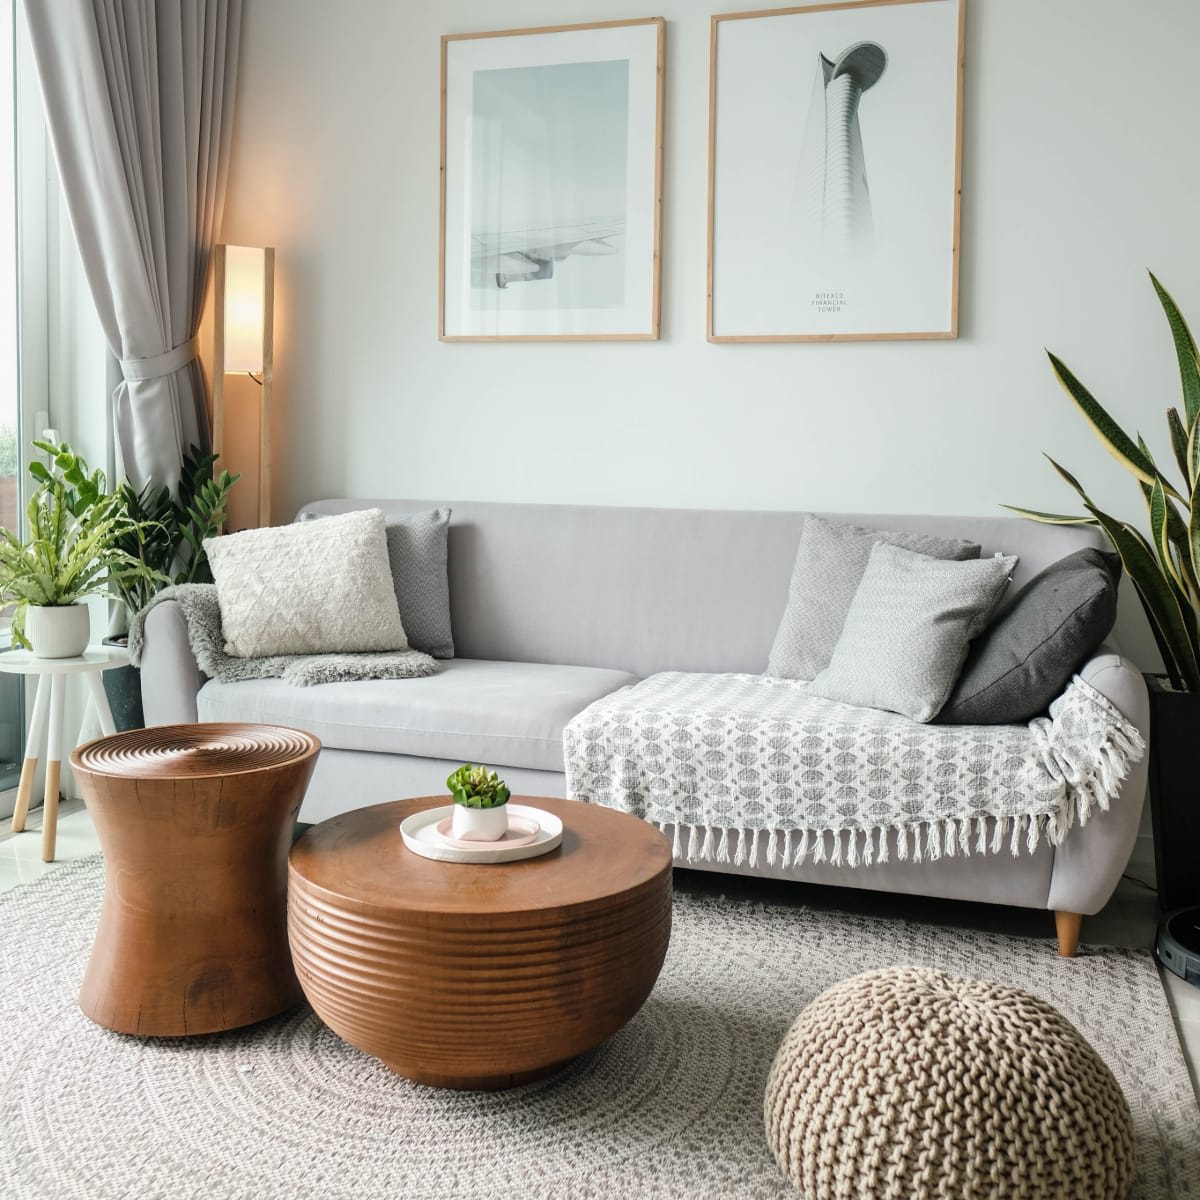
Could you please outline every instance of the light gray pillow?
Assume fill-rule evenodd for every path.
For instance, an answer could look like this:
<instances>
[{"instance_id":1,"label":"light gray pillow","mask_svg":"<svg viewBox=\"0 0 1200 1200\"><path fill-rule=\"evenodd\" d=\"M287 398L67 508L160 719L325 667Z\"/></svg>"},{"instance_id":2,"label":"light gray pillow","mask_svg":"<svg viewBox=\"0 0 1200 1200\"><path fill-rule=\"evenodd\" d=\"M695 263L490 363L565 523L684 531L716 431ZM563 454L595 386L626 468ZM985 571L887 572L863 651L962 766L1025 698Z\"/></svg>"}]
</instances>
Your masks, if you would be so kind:
<instances>
[{"instance_id":1,"label":"light gray pillow","mask_svg":"<svg viewBox=\"0 0 1200 1200\"><path fill-rule=\"evenodd\" d=\"M811 693L854 706L877 708L899 713L919 722L927 722L937 715L954 687L973 638L984 631L1018 560L1013 556L964 561L938 560L897 546L882 543L874 547L829 664L810 684Z\"/></svg>"},{"instance_id":2,"label":"light gray pillow","mask_svg":"<svg viewBox=\"0 0 1200 1200\"><path fill-rule=\"evenodd\" d=\"M237 657L369 651L404 650L409 647L392 584L382 510L366 509L309 523L254 529L204 540L217 591L226 654Z\"/></svg>"},{"instance_id":3,"label":"light gray pillow","mask_svg":"<svg viewBox=\"0 0 1200 1200\"><path fill-rule=\"evenodd\" d=\"M452 510L447 506L421 513L388 519L386 529L389 562L399 609L410 646L438 658L447 659L455 657L451 626L448 574L448 528Z\"/></svg>"},{"instance_id":4,"label":"light gray pillow","mask_svg":"<svg viewBox=\"0 0 1200 1200\"><path fill-rule=\"evenodd\" d=\"M894 544L938 559L963 560L979 558L979 544L921 533L906 533L866 528L834 522L809 514L802 530L789 589L789 598L770 653L767 675L810 681L828 664L843 627L849 606L866 568L873 547L879 543Z\"/></svg>"}]
</instances>

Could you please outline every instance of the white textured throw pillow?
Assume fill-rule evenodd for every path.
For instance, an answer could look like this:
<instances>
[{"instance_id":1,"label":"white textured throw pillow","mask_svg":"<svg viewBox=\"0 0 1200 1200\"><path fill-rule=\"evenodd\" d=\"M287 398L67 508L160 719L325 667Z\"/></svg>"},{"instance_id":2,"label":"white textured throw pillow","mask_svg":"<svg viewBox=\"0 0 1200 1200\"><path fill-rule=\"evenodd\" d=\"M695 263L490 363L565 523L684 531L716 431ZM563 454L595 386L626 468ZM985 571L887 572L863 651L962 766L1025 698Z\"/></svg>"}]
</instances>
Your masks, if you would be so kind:
<instances>
[{"instance_id":1,"label":"white textured throw pillow","mask_svg":"<svg viewBox=\"0 0 1200 1200\"><path fill-rule=\"evenodd\" d=\"M237 657L261 657L270 655L403 650L408 648L390 573L384 514L378 509L367 509L308 523L252 530L204 540L217 589L226 653Z\"/></svg>"},{"instance_id":2,"label":"white textured throw pillow","mask_svg":"<svg viewBox=\"0 0 1200 1200\"><path fill-rule=\"evenodd\" d=\"M1015 556L959 561L937 559L884 542L873 547L865 572L851 602L841 634L828 665L809 685L812 693L834 701L900 713L918 722L929 722L942 709L960 674L971 640L983 632L1018 561Z\"/></svg>"}]
</instances>

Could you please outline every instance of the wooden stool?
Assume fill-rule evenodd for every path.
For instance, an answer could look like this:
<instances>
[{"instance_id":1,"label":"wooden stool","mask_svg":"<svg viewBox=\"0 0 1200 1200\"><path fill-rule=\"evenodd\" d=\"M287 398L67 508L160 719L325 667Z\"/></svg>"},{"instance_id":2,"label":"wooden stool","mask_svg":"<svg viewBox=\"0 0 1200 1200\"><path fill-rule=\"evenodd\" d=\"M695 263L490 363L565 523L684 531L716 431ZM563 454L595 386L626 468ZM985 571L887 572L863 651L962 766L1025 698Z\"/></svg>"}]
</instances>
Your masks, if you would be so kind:
<instances>
[{"instance_id":1,"label":"wooden stool","mask_svg":"<svg viewBox=\"0 0 1200 1200\"><path fill-rule=\"evenodd\" d=\"M66 675L82 674L103 733L112 734L116 730L100 677L103 671L128 665L128 654L123 648L88 647L81 656L61 659L38 658L25 649L0 654L0 672L38 676L38 682L12 821L13 833L24 831L43 735L46 734L46 763L43 820L42 861L53 861L55 854L66 683Z\"/></svg>"},{"instance_id":2,"label":"wooden stool","mask_svg":"<svg viewBox=\"0 0 1200 1200\"><path fill-rule=\"evenodd\" d=\"M119 1032L149 1036L204 1034L257 1022L290 1008L302 998L291 963L286 928L287 859L295 821L321 745L315 736L286 727L247 724L192 724L133 730L87 743L70 756L105 857L105 892L96 938L80 992L80 1007L94 1022Z\"/></svg>"}]
</instances>

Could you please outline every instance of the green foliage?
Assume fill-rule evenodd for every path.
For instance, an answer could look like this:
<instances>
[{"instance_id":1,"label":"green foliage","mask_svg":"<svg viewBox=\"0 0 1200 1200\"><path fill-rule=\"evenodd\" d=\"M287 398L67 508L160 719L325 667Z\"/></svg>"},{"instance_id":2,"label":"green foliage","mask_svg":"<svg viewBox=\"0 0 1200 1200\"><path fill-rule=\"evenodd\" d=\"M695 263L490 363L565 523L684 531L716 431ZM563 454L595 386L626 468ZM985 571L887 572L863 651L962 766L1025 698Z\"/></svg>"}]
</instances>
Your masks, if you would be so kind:
<instances>
[{"instance_id":1,"label":"green foliage","mask_svg":"<svg viewBox=\"0 0 1200 1200\"><path fill-rule=\"evenodd\" d=\"M35 447L50 457L49 467L38 460L29 465L36 486L26 508L30 536L25 542L13 531L0 526L0 602L16 605L12 623L12 643L29 647L23 631L28 606L66 606L90 596L127 589L138 580L156 578L154 570L122 549L122 543L134 534L145 536L126 513L117 495L107 492L103 471L90 470L85 460L73 452L67 443L33 442Z\"/></svg>"},{"instance_id":2,"label":"green foliage","mask_svg":"<svg viewBox=\"0 0 1200 1200\"><path fill-rule=\"evenodd\" d=\"M130 523L129 532L121 539L120 546L129 556L144 564L151 573L116 589L131 614L143 608L164 585L213 582L211 571L203 545L204 539L220 534L226 522L229 492L240 477L223 470L214 478L215 454L203 454L193 445L184 457L177 494L173 499L167 486L156 488L149 484L138 492L126 479L115 493Z\"/></svg>"},{"instance_id":3,"label":"green foliage","mask_svg":"<svg viewBox=\"0 0 1200 1200\"><path fill-rule=\"evenodd\" d=\"M16 476L20 471L19 458L19 447L17 431L15 427L10 425L0 425L0 478L11 478Z\"/></svg>"},{"instance_id":4,"label":"green foliage","mask_svg":"<svg viewBox=\"0 0 1200 1200\"><path fill-rule=\"evenodd\" d=\"M494 770L489 770L484 766L465 764L452 773L447 780L447 785L452 795L454 802L472 808L486 809L500 806L506 803L510 796L510 791Z\"/></svg>"},{"instance_id":5,"label":"green foliage","mask_svg":"<svg viewBox=\"0 0 1200 1200\"><path fill-rule=\"evenodd\" d=\"M1174 461L1184 481L1179 491L1160 470L1141 436L1130 438L1059 358L1049 355L1055 375L1102 444L1136 480L1147 507L1150 537L1130 523L1100 511L1074 476L1050 458L1051 465L1079 497L1088 516L1064 516L1009 506L1016 513L1044 523L1098 525L1111 541L1137 591L1173 686L1200 693L1200 354L1178 306L1153 274L1149 275L1167 318L1177 357L1183 397L1183 416L1175 406L1166 411Z\"/></svg>"}]
</instances>

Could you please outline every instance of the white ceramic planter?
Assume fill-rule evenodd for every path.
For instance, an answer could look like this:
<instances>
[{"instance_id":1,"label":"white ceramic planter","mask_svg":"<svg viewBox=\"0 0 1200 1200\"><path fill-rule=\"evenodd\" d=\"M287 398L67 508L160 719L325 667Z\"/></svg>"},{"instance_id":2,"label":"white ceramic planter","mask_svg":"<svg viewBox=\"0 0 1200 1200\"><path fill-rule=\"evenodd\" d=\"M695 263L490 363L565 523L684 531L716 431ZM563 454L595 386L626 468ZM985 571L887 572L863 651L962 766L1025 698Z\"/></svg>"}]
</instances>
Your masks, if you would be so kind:
<instances>
[{"instance_id":1,"label":"white ceramic planter","mask_svg":"<svg viewBox=\"0 0 1200 1200\"><path fill-rule=\"evenodd\" d=\"M477 841L495 841L503 837L508 829L508 817L507 804L497 806L490 808L472 808L455 802L451 830L452 836L460 840Z\"/></svg>"},{"instance_id":2,"label":"white ceramic planter","mask_svg":"<svg viewBox=\"0 0 1200 1200\"><path fill-rule=\"evenodd\" d=\"M32 653L38 658L57 659L74 657L82 653L88 644L90 636L90 613L86 604L79 603L62 606L31 606L26 609L25 634L32 646Z\"/></svg>"}]
</instances>

